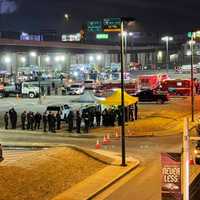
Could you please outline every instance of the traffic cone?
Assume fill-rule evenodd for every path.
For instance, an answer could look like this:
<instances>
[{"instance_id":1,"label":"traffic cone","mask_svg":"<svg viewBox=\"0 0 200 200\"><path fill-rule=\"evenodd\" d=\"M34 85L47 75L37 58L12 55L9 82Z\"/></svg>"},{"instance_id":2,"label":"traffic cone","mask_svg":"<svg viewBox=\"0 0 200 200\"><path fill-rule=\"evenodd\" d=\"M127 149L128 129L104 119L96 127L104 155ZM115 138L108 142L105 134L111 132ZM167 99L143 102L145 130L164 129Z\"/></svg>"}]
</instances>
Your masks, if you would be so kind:
<instances>
[{"instance_id":1,"label":"traffic cone","mask_svg":"<svg viewBox=\"0 0 200 200\"><path fill-rule=\"evenodd\" d=\"M3 156L3 151L1 143L0 145L0 162L4 159Z\"/></svg>"},{"instance_id":2,"label":"traffic cone","mask_svg":"<svg viewBox=\"0 0 200 200\"><path fill-rule=\"evenodd\" d=\"M16 95L16 99L18 102L19 98L19 95L17 93Z\"/></svg>"},{"instance_id":3,"label":"traffic cone","mask_svg":"<svg viewBox=\"0 0 200 200\"><path fill-rule=\"evenodd\" d=\"M106 136L107 142L110 143L111 142L110 138L110 134L108 133Z\"/></svg>"},{"instance_id":4,"label":"traffic cone","mask_svg":"<svg viewBox=\"0 0 200 200\"><path fill-rule=\"evenodd\" d=\"M107 138L108 137L104 136L102 144L105 145L109 144L108 143Z\"/></svg>"},{"instance_id":5,"label":"traffic cone","mask_svg":"<svg viewBox=\"0 0 200 200\"><path fill-rule=\"evenodd\" d=\"M116 129L115 134L116 139L119 139L120 137L117 130Z\"/></svg>"},{"instance_id":6,"label":"traffic cone","mask_svg":"<svg viewBox=\"0 0 200 200\"><path fill-rule=\"evenodd\" d=\"M128 136L131 136L132 135L130 130L128 128Z\"/></svg>"},{"instance_id":7,"label":"traffic cone","mask_svg":"<svg viewBox=\"0 0 200 200\"><path fill-rule=\"evenodd\" d=\"M96 145L96 149L100 149L101 147L99 140L97 139Z\"/></svg>"}]
</instances>

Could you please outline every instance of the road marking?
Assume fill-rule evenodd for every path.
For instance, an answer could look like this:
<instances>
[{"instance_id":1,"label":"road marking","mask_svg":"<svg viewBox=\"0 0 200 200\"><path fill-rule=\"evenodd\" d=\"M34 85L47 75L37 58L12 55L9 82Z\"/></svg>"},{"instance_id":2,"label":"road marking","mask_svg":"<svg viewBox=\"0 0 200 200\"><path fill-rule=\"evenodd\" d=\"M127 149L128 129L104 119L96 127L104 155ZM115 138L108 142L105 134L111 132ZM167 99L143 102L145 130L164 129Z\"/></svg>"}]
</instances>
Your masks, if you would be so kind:
<instances>
[{"instance_id":1,"label":"road marking","mask_svg":"<svg viewBox=\"0 0 200 200\"><path fill-rule=\"evenodd\" d=\"M110 196L112 193L121 187L129 181L139 174L143 171L144 171L145 167L141 166L142 167L138 167L127 175L118 181L107 189L101 193L96 197L95 196L94 200L103 200Z\"/></svg>"}]
</instances>

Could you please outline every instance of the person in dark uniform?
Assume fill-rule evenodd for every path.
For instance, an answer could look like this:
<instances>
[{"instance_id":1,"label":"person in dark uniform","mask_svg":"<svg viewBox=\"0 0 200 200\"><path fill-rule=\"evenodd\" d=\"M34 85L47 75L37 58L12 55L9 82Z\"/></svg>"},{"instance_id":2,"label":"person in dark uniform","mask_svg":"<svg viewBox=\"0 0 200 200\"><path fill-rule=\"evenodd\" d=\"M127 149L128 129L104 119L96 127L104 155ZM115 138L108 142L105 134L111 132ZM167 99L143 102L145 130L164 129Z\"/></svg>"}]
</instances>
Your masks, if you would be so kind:
<instances>
[{"instance_id":1,"label":"person in dark uniform","mask_svg":"<svg viewBox=\"0 0 200 200\"><path fill-rule=\"evenodd\" d=\"M139 119L138 118L138 107L136 102L135 104L135 120Z\"/></svg>"},{"instance_id":2,"label":"person in dark uniform","mask_svg":"<svg viewBox=\"0 0 200 200\"><path fill-rule=\"evenodd\" d=\"M78 110L76 113L76 129L77 133L82 133L80 132L81 124L81 118L80 113Z\"/></svg>"},{"instance_id":3,"label":"person in dark uniform","mask_svg":"<svg viewBox=\"0 0 200 200\"><path fill-rule=\"evenodd\" d=\"M33 132L34 128L34 121L35 123L34 117L34 113L32 111L30 114L30 128Z\"/></svg>"},{"instance_id":4,"label":"person in dark uniform","mask_svg":"<svg viewBox=\"0 0 200 200\"><path fill-rule=\"evenodd\" d=\"M51 87L49 85L47 88L47 95L50 96L51 94Z\"/></svg>"},{"instance_id":5,"label":"person in dark uniform","mask_svg":"<svg viewBox=\"0 0 200 200\"><path fill-rule=\"evenodd\" d=\"M59 110L56 115L56 118L57 130L60 130L61 122L61 118Z\"/></svg>"},{"instance_id":6,"label":"person in dark uniform","mask_svg":"<svg viewBox=\"0 0 200 200\"><path fill-rule=\"evenodd\" d=\"M51 122L52 126L51 131L52 133L56 133L56 114L55 113L53 114L52 112L51 117Z\"/></svg>"},{"instance_id":7,"label":"person in dark uniform","mask_svg":"<svg viewBox=\"0 0 200 200\"><path fill-rule=\"evenodd\" d=\"M22 130L25 130L26 116L26 111L25 111L21 114L21 118Z\"/></svg>"},{"instance_id":8,"label":"person in dark uniform","mask_svg":"<svg viewBox=\"0 0 200 200\"><path fill-rule=\"evenodd\" d=\"M90 122L89 126L90 128L94 128L94 111L92 107L89 111L89 124Z\"/></svg>"},{"instance_id":9,"label":"person in dark uniform","mask_svg":"<svg viewBox=\"0 0 200 200\"><path fill-rule=\"evenodd\" d=\"M31 113L30 110L27 114L27 130L31 129L30 128L30 119Z\"/></svg>"},{"instance_id":10,"label":"person in dark uniform","mask_svg":"<svg viewBox=\"0 0 200 200\"><path fill-rule=\"evenodd\" d=\"M98 110L97 108L95 113L96 119L97 127L100 127L101 123L101 113L99 109Z\"/></svg>"},{"instance_id":11,"label":"person in dark uniform","mask_svg":"<svg viewBox=\"0 0 200 200\"><path fill-rule=\"evenodd\" d=\"M14 108L12 108L9 112L10 118L12 129L16 129L17 121L17 114Z\"/></svg>"},{"instance_id":12,"label":"person in dark uniform","mask_svg":"<svg viewBox=\"0 0 200 200\"><path fill-rule=\"evenodd\" d=\"M41 119L42 117L40 113L38 111L35 115L35 128L34 126L35 130L38 129L39 131L40 127Z\"/></svg>"},{"instance_id":13,"label":"person in dark uniform","mask_svg":"<svg viewBox=\"0 0 200 200\"><path fill-rule=\"evenodd\" d=\"M89 131L89 124L90 126L89 119L89 113L87 109L86 108L83 112L83 115L82 116L84 120L84 125L85 123L84 129L85 133L88 133Z\"/></svg>"},{"instance_id":14,"label":"person in dark uniform","mask_svg":"<svg viewBox=\"0 0 200 200\"><path fill-rule=\"evenodd\" d=\"M49 112L48 117L48 131L51 132L52 132L52 114L53 113Z\"/></svg>"},{"instance_id":15,"label":"person in dark uniform","mask_svg":"<svg viewBox=\"0 0 200 200\"><path fill-rule=\"evenodd\" d=\"M134 121L134 108L132 104L129 108L129 120Z\"/></svg>"},{"instance_id":16,"label":"person in dark uniform","mask_svg":"<svg viewBox=\"0 0 200 200\"><path fill-rule=\"evenodd\" d=\"M43 124L43 128L44 132L47 132L47 127L48 117L46 112L44 112L42 118Z\"/></svg>"},{"instance_id":17,"label":"person in dark uniform","mask_svg":"<svg viewBox=\"0 0 200 200\"><path fill-rule=\"evenodd\" d=\"M73 128L73 125L74 115L73 111L70 111L68 115L68 131L71 132L72 132Z\"/></svg>"},{"instance_id":18,"label":"person in dark uniform","mask_svg":"<svg viewBox=\"0 0 200 200\"><path fill-rule=\"evenodd\" d=\"M8 126L9 116L7 111L4 116L5 129L8 129Z\"/></svg>"}]
</instances>

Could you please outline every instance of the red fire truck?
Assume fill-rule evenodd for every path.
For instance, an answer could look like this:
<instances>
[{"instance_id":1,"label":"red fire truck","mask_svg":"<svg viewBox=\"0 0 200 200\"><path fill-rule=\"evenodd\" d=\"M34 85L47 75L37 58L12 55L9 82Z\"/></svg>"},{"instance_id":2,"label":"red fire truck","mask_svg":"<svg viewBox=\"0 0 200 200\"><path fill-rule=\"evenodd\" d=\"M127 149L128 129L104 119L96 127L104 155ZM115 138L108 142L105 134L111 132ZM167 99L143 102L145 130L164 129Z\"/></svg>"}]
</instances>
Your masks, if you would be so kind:
<instances>
[{"instance_id":1,"label":"red fire truck","mask_svg":"<svg viewBox=\"0 0 200 200\"><path fill-rule=\"evenodd\" d=\"M142 75L138 76L138 89L142 90L143 89L154 89L158 88L162 81L166 80L167 78L168 80L168 75L166 74L154 74L150 75Z\"/></svg>"},{"instance_id":2,"label":"red fire truck","mask_svg":"<svg viewBox=\"0 0 200 200\"><path fill-rule=\"evenodd\" d=\"M167 79L169 80L165 80L161 83L161 87L160 85L162 91L167 91L170 95L175 96L189 96L191 91L191 80L187 79L182 80L180 79ZM195 88L195 83L194 86L194 91L196 91Z\"/></svg>"},{"instance_id":3,"label":"red fire truck","mask_svg":"<svg viewBox=\"0 0 200 200\"><path fill-rule=\"evenodd\" d=\"M121 83L119 82L111 82L109 83L103 83L99 86L96 88L95 93L96 96L108 96L116 89L121 88ZM132 80L131 82L126 82L125 85L125 90L128 94L133 95L137 90L137 84L136 80Z\"/></svg>"}]
</instances>

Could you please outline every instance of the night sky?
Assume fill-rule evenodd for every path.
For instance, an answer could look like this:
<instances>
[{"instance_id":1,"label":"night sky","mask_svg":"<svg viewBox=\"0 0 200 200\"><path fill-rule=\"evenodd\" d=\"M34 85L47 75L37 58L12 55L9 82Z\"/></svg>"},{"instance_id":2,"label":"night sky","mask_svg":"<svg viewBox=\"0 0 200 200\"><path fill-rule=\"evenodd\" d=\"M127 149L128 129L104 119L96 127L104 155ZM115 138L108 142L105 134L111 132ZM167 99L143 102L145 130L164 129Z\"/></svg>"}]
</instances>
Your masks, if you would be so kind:
<instances>
[{"instance_id":1,"label":"night sky","mask_svg":"<svg viewBox=\"0 0 200 200\"><path fill-rule=\"evenodd\" d=\"M85 23L88 20L92 20L107 17L113 17L128 16L135 17L144 27L147 31L173 33L182 33L190 30L195 27L200 27L200 0L0 0L0 30L31 31L39 31L42 29L55 29L59 32L76 32L80 30L81 24ZM71 15L70 21L66 23L64 16L65 12Z\"/></svg>"}]
</instances>

